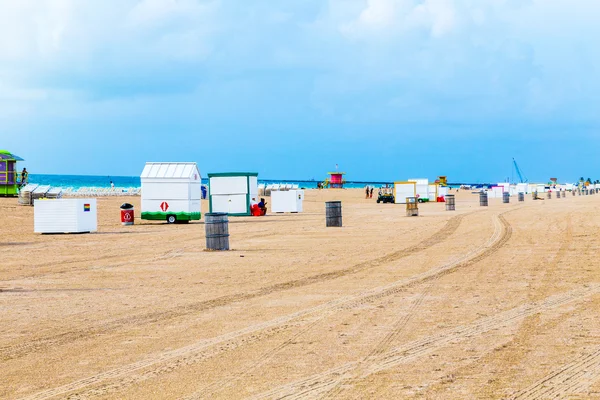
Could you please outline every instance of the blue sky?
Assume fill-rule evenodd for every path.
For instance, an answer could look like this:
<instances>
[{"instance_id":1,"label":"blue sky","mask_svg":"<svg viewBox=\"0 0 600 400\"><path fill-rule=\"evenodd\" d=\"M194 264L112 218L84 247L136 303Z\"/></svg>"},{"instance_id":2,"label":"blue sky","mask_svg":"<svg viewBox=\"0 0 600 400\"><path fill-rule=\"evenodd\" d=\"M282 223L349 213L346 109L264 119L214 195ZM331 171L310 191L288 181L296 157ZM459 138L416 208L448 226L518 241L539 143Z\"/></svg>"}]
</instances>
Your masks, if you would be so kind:
<instances>
[{"instance_id":1,"label":"blue sky","mask_svg":"<svg viewBox=\"0 0 600 400\"><path fill-rule=\"evenodd\" d=\"M511 157L515 157L530 180L546 181L551 176L567 182L582 176L600 179L597 154L600 147L600 23L600 0L246 0L0 0L0 146L22 156L32 173L139 175L145 161L197 161L203 173L237 170L257 170L262 178L319 179L337 163L350 180L389 180L447 175L451 181L500 181L511 176Z\"/></svg>"}]
</instances>

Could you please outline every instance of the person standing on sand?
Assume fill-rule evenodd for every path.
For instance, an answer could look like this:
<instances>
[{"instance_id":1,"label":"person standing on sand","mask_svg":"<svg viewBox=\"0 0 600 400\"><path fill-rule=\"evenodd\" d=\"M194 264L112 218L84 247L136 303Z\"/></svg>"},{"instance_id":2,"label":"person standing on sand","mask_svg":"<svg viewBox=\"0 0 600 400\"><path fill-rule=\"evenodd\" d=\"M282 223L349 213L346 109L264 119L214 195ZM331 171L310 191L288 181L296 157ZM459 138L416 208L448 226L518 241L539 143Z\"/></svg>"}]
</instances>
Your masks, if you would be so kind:
<instances>
[{"instance_id":1,"label":"person standing on sand","mask_svg":"<svg viewBox=\"0 0 600 400\"><path fill-rule=\"evenodd\" d=\"M111 190L112 188L113 190L115 186L113 182L113 181L110 181Z\"/></svg>"},{"instance_id":2,"label":"person standing on sand","mask_svg":"<svg viewBox=\"0 0 600 400\"><path fill-rule=\"evenodd\" d=\"M373 196L373 187L371 187L370 190L370 198L374 197Z\"/></svg>"},{"instance_id":3,"label":"person standing on sand","mask_svg":"<svg viewBox=\"0 0 600 400\"><path fill-rule=\"evenodd\" d=\"M367 185L365 189L366 197L364 198L368 199L369 197L369 186Z\"/></svg>"},{"instance_id":4,"label":"person standing on sand","mask_svg":"<svg viewBox=\"0 0 600 400\"><path fill-rule=\"evenodd\" d=\"M25 185L28 181L28 173L26 169L27 168L23 168L23 169L21 173L21 186Z\"/></svg>"}]
</instances>

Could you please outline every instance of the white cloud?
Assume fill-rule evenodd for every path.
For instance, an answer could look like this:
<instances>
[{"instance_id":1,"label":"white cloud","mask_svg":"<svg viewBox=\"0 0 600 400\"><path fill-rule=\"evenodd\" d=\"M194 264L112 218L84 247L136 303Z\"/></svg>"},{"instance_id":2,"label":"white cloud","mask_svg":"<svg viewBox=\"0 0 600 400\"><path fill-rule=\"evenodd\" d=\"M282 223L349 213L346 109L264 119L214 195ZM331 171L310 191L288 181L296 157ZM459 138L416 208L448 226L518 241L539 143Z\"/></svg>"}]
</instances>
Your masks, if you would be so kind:
<instances>
[{"instance_id":1,"label":"white cloud","mask_svg":"<svg viewBox=\"0 0 600 400\"><path fill-rule=\"evenodd\" d=\"M398 118L436 115L441 118L466 118L470 115L503 118L554 115L567 109L597 120L587 109L597 104L599 54L596 43L600 33L595 18L600 12L600 1L580 0L575 8L569 0L332 0L291 0L280 3L264 0L31 0L2 0L0 19L0 82L11 82L0 86L0 108L13 101L36 113L35 104L54 101L53 107L79 107L81 102L172 94L173 90L190 93L227 85L229 80L260 81L257 97L277 91L283 81L304 80L306 92L289 94L291 102L327 110L328 119L362 110L366 118Z\"/></svg>"},{"instance_id":2,"label":"white cloud","mask_svg":"<svg viewBox=\"0 0 600 400\"><path fill-rule=\"evenodd\" d=\"M440 37L453 32L457 24L456 16L457 12L454 0L367 0L365 6L354 20L348 21L340 26L340 32L351 37L368 37L375 34L380 40L382 34L401 36L412 30L425 30L433 37Z\"/></svg>"}]
</instances>

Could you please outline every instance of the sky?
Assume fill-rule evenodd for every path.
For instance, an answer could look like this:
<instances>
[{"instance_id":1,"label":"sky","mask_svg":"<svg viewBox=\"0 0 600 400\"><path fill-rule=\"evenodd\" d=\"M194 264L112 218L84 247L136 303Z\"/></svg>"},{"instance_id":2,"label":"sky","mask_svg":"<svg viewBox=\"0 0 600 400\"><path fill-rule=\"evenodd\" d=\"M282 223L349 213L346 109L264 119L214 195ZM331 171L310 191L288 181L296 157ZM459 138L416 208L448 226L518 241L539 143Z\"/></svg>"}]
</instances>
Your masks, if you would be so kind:
<instances>
[{"instance_id":1,"label":"sky","mask_svg":"<svg viewBox=\"0 0 600 400\"><path fill-rule=\"evenodd\" d=\"M140 174L146 161L196 161L204 177L208 172L255 171L264 179L322 179L338 164L348 180L396 180L447 175L450 182L497 182L513 176L513 156L530 181L546 181L551 177L570 182L582 176L600 179L597 154L600 147L600 37L600 0L85 0L0 0L0 146L26 159L23 165L32 173L128 176Z\"/></svg>"}]
</instances>

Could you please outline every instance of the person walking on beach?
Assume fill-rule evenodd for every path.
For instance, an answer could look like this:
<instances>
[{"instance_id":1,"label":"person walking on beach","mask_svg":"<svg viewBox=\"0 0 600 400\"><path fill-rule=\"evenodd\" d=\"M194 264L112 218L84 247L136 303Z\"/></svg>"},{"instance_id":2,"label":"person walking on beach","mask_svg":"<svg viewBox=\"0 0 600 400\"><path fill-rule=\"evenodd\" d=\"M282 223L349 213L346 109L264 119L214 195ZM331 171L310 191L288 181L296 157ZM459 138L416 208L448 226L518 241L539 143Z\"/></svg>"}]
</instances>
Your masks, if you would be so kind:
<instances>
[{"instance_id":1,"label":"person walking on beach","mask_svg":"<svg viewBox=\"0 0 600 400\"><path fill-rule=\"evenodd\" d=\"M113 190L115 186L113 182L113 181L110 181L111 190L112 188Z\"/></svg>"},{"instance_id":2,"label":"person walking on beach","mask_svg":"<svg viewBox=\"0 0 600 400\"><path fill-rule=\"evenodd\" d=\"M370 190L370 198L374 197L373 196L373 187L371 187Z\"/></svg>"},{"instance_id":3,"label":"person walking on beach","mask_svg":"<svg viewBox=\"0 0 600 400\"><path fill-rule=\"evenodd\" d=\"M364 198L368 199L369 197L369 186L367 185L365 189L366 197Z\"/></svg>"}]
</instances>

